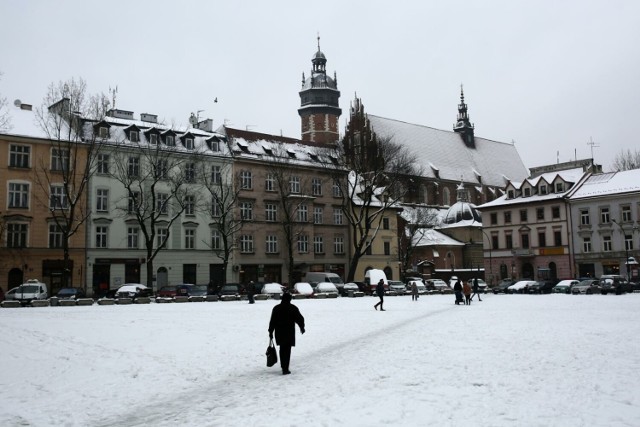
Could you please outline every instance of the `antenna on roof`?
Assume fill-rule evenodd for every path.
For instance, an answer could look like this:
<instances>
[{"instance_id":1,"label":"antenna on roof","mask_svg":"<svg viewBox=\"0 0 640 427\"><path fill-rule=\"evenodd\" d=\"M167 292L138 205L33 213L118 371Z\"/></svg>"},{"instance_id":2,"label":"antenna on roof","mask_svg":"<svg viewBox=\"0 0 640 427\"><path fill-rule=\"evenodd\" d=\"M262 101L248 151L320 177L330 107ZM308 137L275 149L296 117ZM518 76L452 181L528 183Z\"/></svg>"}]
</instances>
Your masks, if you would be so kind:
<instances>
[{"instance_id":1,"label":"antenna on roof","mask_svg":"<svg viewBox=\"0 0 640 427\"><path fill-rule=\"evenodd\" d=\"M116 97L118 90L118 88L116 84L115 89L111 89L113 88L109 87L109 93L111 94L112 98L112 108L115 109L116 107Z\"/></svg>"},{"instance_id":2,"label":"antenna on roof","mask_svg":"<svg viewBox=\"0 0 640 427\"><path fill-rule=\"evenodd\" d=\"M591 136L589 142L587 142L587 146L588 144L591 148L591 157L592 161L594 157L593 151L593 148L596 147L596 148L600 146L599 145L593 141L592 137Z\"/></svg>"}]
</instances>

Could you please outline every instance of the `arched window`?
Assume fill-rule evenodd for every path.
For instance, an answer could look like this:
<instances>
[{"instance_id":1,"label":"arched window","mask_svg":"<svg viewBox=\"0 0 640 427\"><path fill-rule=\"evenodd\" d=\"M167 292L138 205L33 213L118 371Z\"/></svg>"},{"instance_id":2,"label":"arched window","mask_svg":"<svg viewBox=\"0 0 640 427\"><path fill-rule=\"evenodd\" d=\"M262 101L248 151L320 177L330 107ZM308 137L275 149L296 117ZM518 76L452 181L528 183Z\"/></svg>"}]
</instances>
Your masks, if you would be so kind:
<instances>
[{"instance_id":1,"label":"arched window","mask_svg":"<svg viewBox=\"0 0 640 427\"><path fill-rule=\"evenodd\" d=\"M445 187L443 189L443 206L449 206L451 205L450 200L450 192L449 188Z\"/></svg>"}]
</instances>

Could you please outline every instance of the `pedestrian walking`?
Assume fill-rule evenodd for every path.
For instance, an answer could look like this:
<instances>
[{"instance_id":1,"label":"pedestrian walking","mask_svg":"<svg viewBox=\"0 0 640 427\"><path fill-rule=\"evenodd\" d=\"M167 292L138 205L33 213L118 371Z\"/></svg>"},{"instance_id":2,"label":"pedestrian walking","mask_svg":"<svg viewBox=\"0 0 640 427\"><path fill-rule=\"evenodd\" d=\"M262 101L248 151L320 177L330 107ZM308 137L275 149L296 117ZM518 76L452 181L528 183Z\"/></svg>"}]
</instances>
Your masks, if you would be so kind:
<instances>
[{"instance_id":1,"label":"pedestrian walking","mask_svg":"<svg viewBox=\"0 0 640 427\"><path fill-rule=\"evenodd\" d=\"M463 286L463 291L465 299L465 305L470 305L470 299L472 290L470 284L469 286L468 282L465 282Z\"/></svg>"},{"instance_id":2,"label":"pedestrian walking","mask_svg":"<svg viewBox=\"0 0 640 427\"><path fill-rule=\"evenodd\" d=\"M283 375L287 375L291 373L289 369L291 349L295 344L295 324L299 326L301 334L305 334L305 323L304 318L297 307L291 303L291 294L287 292L283 294L281 303L273 307L268 329L270 339L273 339L274 331L276 343L279 347L279 357Z\"/></svg>"},{"instance_id":3,"label":"pedestrian walking","mask_svg":"<svg viewBox=\"0 0 640 427\"><path fill-rule=\"evenodd\" d=\"M251 280L247 286L247 293L249 304L254 304L255 302L254 296L255 292L255 288L253 280L252 282Z\"/></svg>"},{"instance_id":4,"label":"pedestrian walking","mask_svg":"<svg viewBox=\"0 0 640 427\"><path fill-rule=\"evenodd\" d=\"M418 287L416 281L412 281L411 284L412 301L417 301L419 296L418 291Z\"/></svg>"},{"instance_id":5,"label":"pedestrian walking","mask_svg":"<svg viewBox=\"0 0 640 427\"><path fill-rule=\"evenodd\" d=\"M481 301L482 301L480 297L478 280L477 277L473 279L473 293L471 296L471 300L473 300L473 298L476 294L478 296L478 300Z\"/></svg>"},{"instance_id":6,"label":"pedestrian walking","mask_svg":"<svg viewBox=\"0 0 640 427\"><path fill-rule=\"evenodd\" d=\"M376 287L376 293L377 295L380 299L380 301L374 305L374 307L377 311L379 305L381 311L385 311L383 307L384 285L384 280L380 279Z\"/></svg>"},{"instance_id":7,"label":"pedestrian walking","mask_svg":"<svg viewBox=\"0 0 640 427\"><path fill-rule=\"evenodd\" d=\"M453 290L454 290L455 298L455 305L459 305L460 302L464 302L462 294L463 289L460 280L458 279L454 285Z\"/></svg>"}]
</instances>

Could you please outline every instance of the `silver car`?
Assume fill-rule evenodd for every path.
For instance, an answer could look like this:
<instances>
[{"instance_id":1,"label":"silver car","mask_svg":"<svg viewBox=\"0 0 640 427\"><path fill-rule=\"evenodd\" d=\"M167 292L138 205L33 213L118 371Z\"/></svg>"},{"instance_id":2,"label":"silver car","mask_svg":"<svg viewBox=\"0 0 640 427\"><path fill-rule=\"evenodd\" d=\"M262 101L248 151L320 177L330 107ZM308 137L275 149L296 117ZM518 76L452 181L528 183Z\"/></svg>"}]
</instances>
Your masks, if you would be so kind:
<instances>
[{"instance_id":1,"label":"silver car","mask_svg":"<svg viewBox=\"0 0 640 427\"><path fill-rule=\"evenodd\" d=\"M578 283L571 288L571 294L601 294L601 289L599 284L599 280L595 279L586 279L588 280L583 280Z\"/></svg>"}]
</instances>

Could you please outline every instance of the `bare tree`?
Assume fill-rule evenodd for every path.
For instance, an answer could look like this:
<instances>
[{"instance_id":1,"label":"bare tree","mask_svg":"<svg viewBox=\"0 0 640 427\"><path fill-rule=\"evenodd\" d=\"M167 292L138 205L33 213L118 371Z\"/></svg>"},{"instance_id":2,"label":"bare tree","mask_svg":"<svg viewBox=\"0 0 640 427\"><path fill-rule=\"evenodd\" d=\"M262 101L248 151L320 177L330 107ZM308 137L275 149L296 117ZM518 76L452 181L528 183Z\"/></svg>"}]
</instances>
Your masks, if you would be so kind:
<instances>
[{"instance_id":1,"label":"bare tree","mask_svg":"<svg viewBox=\"0 0 640 427\"><path fill-rule=\"evenodd\" d=\"M370 137L363 140L363 133L352 132L348 130L341 146L337 146L329 151L324 151L321 157L330 160L323 163L329 170L342 198L341 208L348 223L353 252L346 281L353 281L360 260L373 243L380 228L385 213L399 208L399 203L408 191L408 178L419 174L413 166L413 159L405 148L392 142L390 138L379 138L371 132Z\"/></svg>"},{"instance_id":2,"label":"bare tree","mask_svg":"<svg viewBox=\"0 0 640 427\"><path fill-rule=\"evenodd\" d=\"M133 233L127 236L127 247L138 248L137 230L140 231L146 255L147 286L152 289L154 271L153 262L161 250L165 248L171 234L172 225L184 214L195 215L197 208L197 195L199 187L196 181L198 153L189 154L180 152L174 147L168 147L161 144L150 144L131 146L117 145L111 148L111 154L114 158L112 177L124 187L124 194L116 203L117 209L123 217L131 220L136 226Z\"/></svg>"},{"instance_id":3,"label":"bare tree","mask_svg":"<svg viewBox=\"0 0 640 427\"><path fill-rule=\"evenodd\" d=\"M0 131L6 131L11 129L11 118L9 114L7 98L0 95ZM3 72L0 72L0 77L2 77Z\"/></svg>"},{"instance_id":4,"label":"bare tree","mask_svg":"<svg viewBox=\"0 0 640 427\"><path fill-rule=\"evenodd\" d=\"M235 214L235 210L238 205L239 186L233 186L232 163L202 163L201 173L204 193L209 195L209 200L204 200L200 206L206 208L212 219L212 233L210 241L203 241L222 262L223 278L222 285L226 284L226 273L230 258L237 246L235 235L242 228L243 220Z\"/></svg>"},{"instance_id":5,"label":"bare tree","mask_svg":"<svg viewBox=\"0 0 640 427\"><path fill-rule=\"evenodd\" d=\"M615 157L611 168L615 171L623 171L627 170L640 169L640 150L636 149L633 151L630 149L625 150L621 150Z\"/></svg>"},{"instance_id":6,"label":"bare tree","mask_svg":"<svg viewBox=\"0 0 640 427\"><path fill-rule=\"evenodd\" d=\"M109 102L104 94L88 96L85 80L73 79L51 84L41 106L37 108L35 114L37 123L47 136L52 147L51 157L40 158L34 172L34 181L41 189L41 195L36 197L39 203L49 209L55 231L54 235L60 236L60 241L49 242L54 246L60 245L63 251L63 265L62 286L68 286L71 271L70 262L70 240L83 226L91 212L86 205L86 194L90 177L101 145L92 134L85 132L85 122L103 118L109 106Z\"/></svg>"},{"instance_id":7,"label":"bare tree","mask_svg":"<svg viewBox=\"0 0 640 427\"><path fill-rule=\"evenodd\" d=\"M399 259L401 263L403 272L409 271L413 263L413 257L415 250L415 242L424 234L424 230L434 228L438 223L438 213L437 209L425 206L405 206L403 212L401 224L399 224Z\"/></svg>"}]
</instances>

